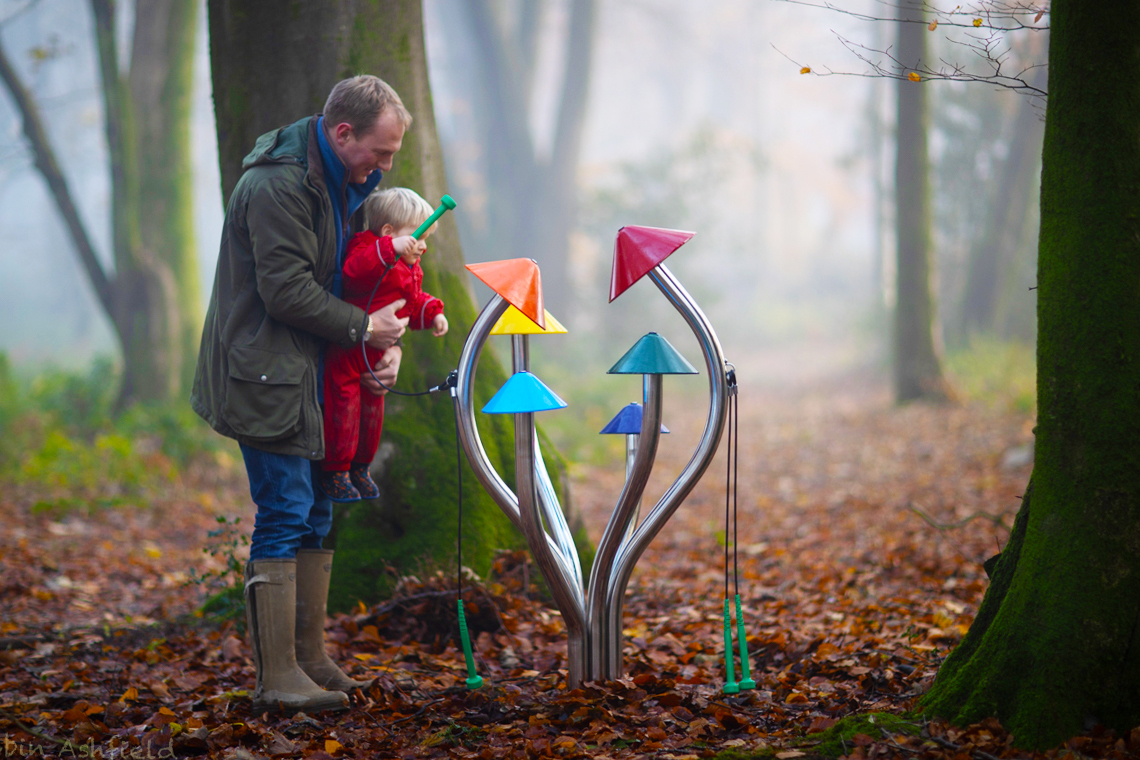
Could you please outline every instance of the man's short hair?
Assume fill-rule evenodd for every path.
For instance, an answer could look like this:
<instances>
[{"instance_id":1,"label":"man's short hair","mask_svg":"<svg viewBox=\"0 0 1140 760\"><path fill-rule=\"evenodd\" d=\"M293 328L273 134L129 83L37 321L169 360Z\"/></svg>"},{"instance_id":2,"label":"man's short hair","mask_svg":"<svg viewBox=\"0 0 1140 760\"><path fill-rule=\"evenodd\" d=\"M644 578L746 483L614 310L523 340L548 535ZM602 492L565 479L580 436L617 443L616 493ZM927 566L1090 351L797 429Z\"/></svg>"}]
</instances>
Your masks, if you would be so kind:
<instances>
[{"instance_id":1,"label":"man's short hair","mask_svg":"<svg viewBox=\"0 0 1140 760\"><path fill-rule=\"evenodd\" d=\"M348 123L358 137L370 133L384 109L393 109L406 130L412 124L412 117L393 88L378 77L370 75L360 75L339 81L330 92L322 113L330 130L340 123Z\"/></svg>"},{"instance_id":2,"label":"man's short hair","mask_svg":"<svg viewBox=\"0 0 1140 760\"><path fill-rule=\"evenodd\" d=\"M385 224L391 224L397 231L406 227L418 227L435 211L428 202L410 188L397 187L374 192L367 197L364 203L367 227L377 235ZM434 231L438 222L427 231Z\"/></svg>"}]
</instances>

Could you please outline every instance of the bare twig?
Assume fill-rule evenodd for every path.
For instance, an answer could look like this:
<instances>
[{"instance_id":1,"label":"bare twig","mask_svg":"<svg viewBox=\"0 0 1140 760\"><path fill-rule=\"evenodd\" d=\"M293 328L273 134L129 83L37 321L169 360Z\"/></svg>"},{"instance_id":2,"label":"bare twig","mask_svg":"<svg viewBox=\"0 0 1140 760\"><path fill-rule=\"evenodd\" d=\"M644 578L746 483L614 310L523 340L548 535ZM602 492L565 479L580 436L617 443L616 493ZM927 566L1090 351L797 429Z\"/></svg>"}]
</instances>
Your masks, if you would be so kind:
<instances>
[{"instance_id":1,"label":"bare twig","mask_svg":"<svg viewBox=\"0 0 1140 760\"><path fill-rule=\"evenodd\" d=\"M980 517L988 520L992 523L1008 530L1012 529L1004 523L1003 516L989 513L982 511L977 511L962 519L951 523L940 523L913 503L908 503L908 509L918 515L932 527L940 531L959 528L964 526L973 520Z\"/></svg>"},{"instance_id":2,"label":"bare twig","mask_svg":"<svg viewBox=\"0 0 1140 760\"><path fill-rule=\"evenodd\" d=\"M10 12L7 16L0 18L0 28L26 12L32 8L40 2L40 0L28 0L28 2Z\"/></svg>"},{"instance_id":3,"label":"bare twig","mask_svg":"<svg viewBox=\"0 0 1140 760\"><path fill-rule=\"evenodd\" d=\"M990 68L988 73L972 73L963 64L942 60L935 67L924 61L905 62L895 57L890 48L877 49L855 42L833 32L842 46L869 68L864 72L836 71L826 67L821 70L799 63L781 51L777 51L800 68L801 73L823 76L854 76L900 80L912 79L916 76L922 80L982 83L1022 93L1035 98L1046 98L1047 92L1029 81L1028 74L1045 64L1029 65L1014 73L1005 73L1009 51L1000 49L1006 34L1018 31L1048 31L1048 24L1038 24L1048 11L1048 7L1039 8L1024 2L1003 2L996 0L976 4L964 10L959 5L953 11L944 11L927 2L923 7L933 18L882 17L843 9L830 2L813 2L809 0L777 0L781 2L828 10L862 20L898 23L920 23L933 29L942 26L969 30L965 40L950 39L952 43L964 47L979 57ZM1032 14L1034 21L1028 22L1022 18ZM886 6L897 9L901 6L884 2Z\"/></svg>"},{"instance_id":4,"label":"bare twig","mask_svg":"<svg viewBox=\"0 0 1140 760\"><path fill-rule=\"evenodd\" d=\"M13 722L19 730L30 735L53 743L64 747L70 743L53 736L44 733L23 723L20 718L4 708L0 707L0 714Z\"/></svg>"}]
</instances>

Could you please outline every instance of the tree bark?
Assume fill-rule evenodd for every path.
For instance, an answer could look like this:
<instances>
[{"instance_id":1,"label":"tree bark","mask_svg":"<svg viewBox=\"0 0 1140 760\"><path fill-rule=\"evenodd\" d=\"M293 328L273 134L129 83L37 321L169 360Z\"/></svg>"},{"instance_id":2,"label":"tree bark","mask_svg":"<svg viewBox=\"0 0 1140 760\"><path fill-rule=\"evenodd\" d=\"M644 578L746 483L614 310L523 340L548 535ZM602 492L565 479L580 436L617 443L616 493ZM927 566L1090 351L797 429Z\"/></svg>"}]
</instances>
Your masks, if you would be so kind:
<instances>
[{"instance_id":1,"label":"tree bark","mask_svg":"<svg viewBox=\"0 0 1140 760\"><path fill-rule=\"evenodd\" d=\"M170 269L176 291L180 349L178 358L181 388L190 388L203 318L194 231L194 216L189 123L193 80L193 55L197 27L198 3L194 0L149 0L137 3L129 79L138 145L139 189L143 205L139 221L141 246Z\"/></svg>"},{"instance_id":2,"label":"tree bark","mask_svg":"<svg viewBox=\"0 0 1140 760\"><path fill-rule=\"evenodd\" d=\"M105 130L109 153L112 195L111 219L114 274L109 273L98 259L88 229L83 222L50 143L47 131L34 101L0 48L0 76L21 114L24 133L32 152L35 166L44 179L71 238L80 263L100 303L114 327L122 350L123 368L118 403L119 409L135 401L166 401L173 398L178 388L180 359L179 340L180 319L174 274L170 266L145 249L140 238L140 217L160 214L159 210L142 212L133 100L118 67L114 4L109 0L92 0L91 7L95 23L96 47L101 74Z\"/></svg>"},{"instance_id":3,"label":"tree bark","mask_svg":"<svg viewBox=\"0 0 1140 760\"><path fill-rule=\"evenodd\" d=\"M894 327L894 379L896 400L900 403L919 399L947 400L948 390L941 364L941 349L932 284L931 199L927 143L928 123L927 91L924 83L901 79L897 88L896 231L897 243L897 276ZM904 0L899 6L898 39L898 59L919 66L926 58L926 30L921 14L924 4L922 0Z\"/></svg>"},{"instance_id":4,"label":"tree bark","mask_svg":"<svg viewBox=\"0 0 1140 760\"><path fill-rule=\"evenodd\" d=\"M408 186L435 205L448 188L434 119L423 38L420 0L343 1L332 6L302 3L295 14L282 14L275 6L251 7L220 0L209 0L211 50L223 185L227 196L240 175L240 162L260 133L321 110L329 89L342 77L363 73L379 75L396 89L415 119L381 187ZM382 498L338 509L330 541L337 551L330 605L344 609L359 599L374 601L390 592L394 579L387 568L408 572L455 562L457 504L455 424L451 399L444 394L423 398L388 396L383 440L374 468ZM440 340L423 331L407 334L398 389L419 390L442 381L454 365L476 314L454 217L464 212L462 197L456 212L442 216L424 261L424 289L444 300L451 330ZM480 574L487 572L496 549L525 545L521 537L463 463L464 562ZM509 483L513 476L513 436L510 421L491 415L479 420L486 452ZM479 397L489 399L507 377L488 346L476 381Z\"/></svg>"},{"instance_id":5,"label":"tree bark","mask_svg":"<svg viewBox=\"0 0 1140 760\"><path fill-rule=\"evenodd\" d=\"M927 711L963 724L994 715L1013 733L1017 746L1033 750L1054 746L1095 722L1123 732L1140 723L1140 449L1140 251L1140 41L1133 32L1140 21L1140 3L1110 4L1057 0L1051 7L1048 102L1044 140L1038 268L1038 424L1031 506L1028 493L975 623L957 649L947 658L923 704Z\"/></svg>"}]
</instances>

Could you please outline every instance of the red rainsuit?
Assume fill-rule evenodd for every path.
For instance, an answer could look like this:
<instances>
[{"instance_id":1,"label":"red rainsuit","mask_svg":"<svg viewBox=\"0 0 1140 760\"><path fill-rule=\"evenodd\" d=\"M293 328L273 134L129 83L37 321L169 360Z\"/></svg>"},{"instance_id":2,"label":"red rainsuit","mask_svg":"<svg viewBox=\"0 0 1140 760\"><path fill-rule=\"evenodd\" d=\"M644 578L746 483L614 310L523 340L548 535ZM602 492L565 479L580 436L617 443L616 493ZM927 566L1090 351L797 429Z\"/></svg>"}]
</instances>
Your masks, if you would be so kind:
<instances>
[{"instance_id":1,"label":"red rainsuit","mask_svg":"<svg viewBox=\"0 0 1140 760\"><path fill-rule=\"evenodd\" d=\"M382 430L385 397L362 391L360 379L383 355L383 351L367 347L367 366L359 344L351 349L329 344L325 357L324 386L324 430L326 457L322 464L324 471L347 471L352 463L370 464L377 450ZM408 317L410 329L427 329L445 307L441 300L422 291L423 270L417 262L413 267L397 257L390 236L380 237L369 230L354 235L348 243L343 270L343 300L370 313L402 297L408 303L395 314L399 318Z\"/></svg>"}]
</instances>

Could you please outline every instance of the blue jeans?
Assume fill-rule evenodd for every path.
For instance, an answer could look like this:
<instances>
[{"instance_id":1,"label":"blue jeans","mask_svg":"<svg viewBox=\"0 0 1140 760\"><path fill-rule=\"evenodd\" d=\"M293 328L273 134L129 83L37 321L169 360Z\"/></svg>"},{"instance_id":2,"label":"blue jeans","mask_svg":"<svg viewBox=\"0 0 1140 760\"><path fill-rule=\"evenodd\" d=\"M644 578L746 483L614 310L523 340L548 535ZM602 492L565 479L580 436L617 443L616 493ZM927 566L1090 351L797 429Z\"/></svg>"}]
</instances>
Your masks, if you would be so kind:
<instances>
[{"instance_id":1,"label":"blue jeans","mask_svg":"<svg viewBox=\"0 0 1140 760\"><path fill-rule=\"evenodd\" d=\"M320 549L322 540L330 531L332 520L332 502L315 486L321 462L308 460L302 457L274 454L242 444L241 448L249 479L251 496L257 508L249 560L293 558L299 549Z\"/></svg>"}]
</instances>

